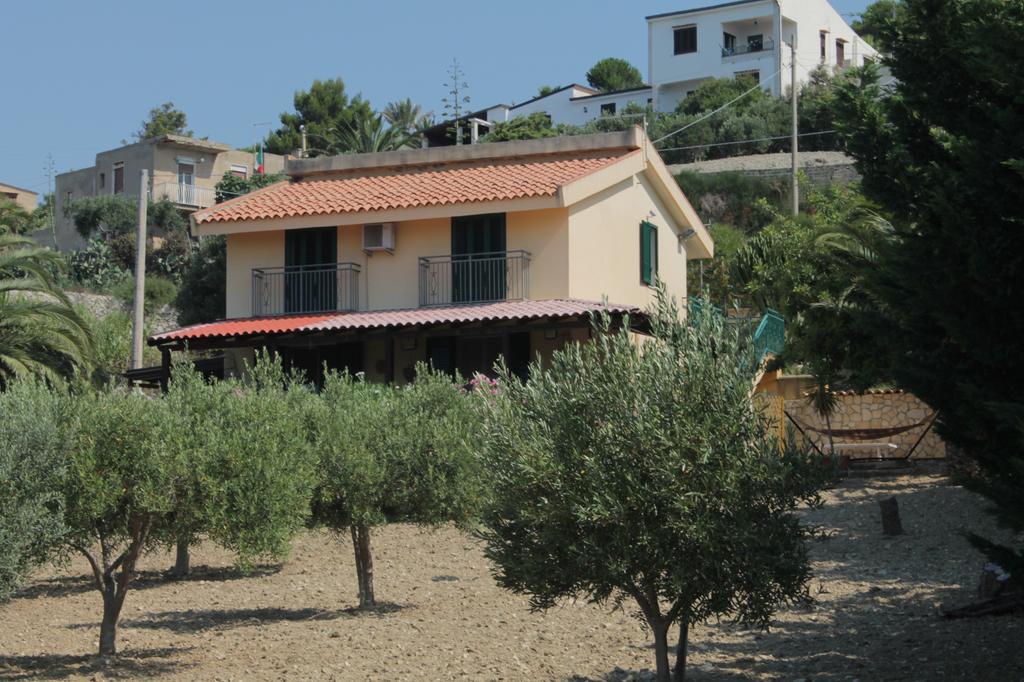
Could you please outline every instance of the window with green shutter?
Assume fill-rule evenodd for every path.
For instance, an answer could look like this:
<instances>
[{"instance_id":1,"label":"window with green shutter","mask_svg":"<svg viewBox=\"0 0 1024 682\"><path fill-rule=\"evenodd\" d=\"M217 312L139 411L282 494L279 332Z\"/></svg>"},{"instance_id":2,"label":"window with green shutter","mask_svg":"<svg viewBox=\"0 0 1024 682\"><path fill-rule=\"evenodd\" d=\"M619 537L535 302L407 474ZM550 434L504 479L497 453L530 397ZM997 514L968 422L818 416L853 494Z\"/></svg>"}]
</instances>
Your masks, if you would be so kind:
<instances>
[{"instance_id":1,"label":"window with green shutter","mask_svg":"<svg viewBox=\"0 0 1024 682\"><path fill-rule=\"evenodd\" d=\"M645 221L640 224L640 269L642 282L648 285L653 285L657 278L658 268L657 227L650 223Z\"/></svg>"}]
</instances>

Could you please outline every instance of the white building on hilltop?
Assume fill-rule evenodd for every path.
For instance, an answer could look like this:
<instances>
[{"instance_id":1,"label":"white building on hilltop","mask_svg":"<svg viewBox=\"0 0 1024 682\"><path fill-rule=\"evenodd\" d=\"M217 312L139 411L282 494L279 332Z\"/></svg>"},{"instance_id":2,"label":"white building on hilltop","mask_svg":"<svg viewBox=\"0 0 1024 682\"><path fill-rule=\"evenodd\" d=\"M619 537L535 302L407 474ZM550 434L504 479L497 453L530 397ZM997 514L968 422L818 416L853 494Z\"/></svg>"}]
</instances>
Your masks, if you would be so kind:
<instances>
[{"instance_id":1,"label":"white building on hilltop","mask_svg":"<svg viewBox=\"0 0 1024 682\"><path fill-rule=\"evenodd\" d=\"M473 130L473 142L494 124L543 111L554 124L582 125L602 116L621 115L627 105L653 106L656 111L670 112L704 81L715 78L755 77L772 95L785 95L791 84L790 43L795 38L797 46L797 82L803 85L820 65L836 71L877 58L877 51L860 38L827 0L736 0L726 3L648 16L648 86L615 92L602 92L574 83L516 105L501 104L467 115L464 130ZM453 144L452 122L443 122L426 132L427 146Z\"/></svg>"},{"instance_id":2,"label":"white building on hilltop","mask_svg":"<svg viewBox=\"0 0 1024 682\"><path fill-rule=\"evenodd\" d=\"M710 78L729 78L747 75L755 77L771 93L778 96L787 92L790 86L790 44L795 37L797 48L797 81L802 84L819 65L835 69L864 65L864 60L877 58L877 52L854 32L826 0L738 0L717 5L648 16L648 73L654 107L660 111L670 111L702 82Z\"/></svg>"}]
</instances>

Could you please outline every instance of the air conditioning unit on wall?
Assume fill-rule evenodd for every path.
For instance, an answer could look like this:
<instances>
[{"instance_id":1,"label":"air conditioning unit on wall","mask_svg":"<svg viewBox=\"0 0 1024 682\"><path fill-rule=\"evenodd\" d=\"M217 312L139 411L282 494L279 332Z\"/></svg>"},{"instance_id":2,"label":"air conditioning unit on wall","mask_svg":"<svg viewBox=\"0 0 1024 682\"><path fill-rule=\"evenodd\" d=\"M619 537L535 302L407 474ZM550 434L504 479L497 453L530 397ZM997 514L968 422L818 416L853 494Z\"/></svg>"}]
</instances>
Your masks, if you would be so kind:
<instances>
[{"instance_id":1,"label":"air conditioning unit on wall","mask_svg":"<svg viewBox=\"0 0 1024 682\"><path fill-rule=\"evenodd\" d=\"M377 251L384 251L393 252L395 243L395 223L376 223L374 224L364 224L363 229L363 250L369 253Z\"/></svg>"}]
</instances>

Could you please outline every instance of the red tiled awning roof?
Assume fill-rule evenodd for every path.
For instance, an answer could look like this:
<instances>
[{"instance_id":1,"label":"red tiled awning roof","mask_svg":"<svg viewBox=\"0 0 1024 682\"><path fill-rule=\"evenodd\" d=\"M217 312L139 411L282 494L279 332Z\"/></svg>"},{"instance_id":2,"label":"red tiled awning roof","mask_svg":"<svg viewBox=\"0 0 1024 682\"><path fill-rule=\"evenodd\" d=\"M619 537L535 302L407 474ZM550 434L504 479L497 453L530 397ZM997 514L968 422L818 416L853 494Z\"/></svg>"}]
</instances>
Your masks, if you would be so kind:
<instances>
[{"instance_id":1,"label":"red tiled awning roof","mask_svg":"<svg viewBox=\"0 0 1024 682\"><path fill-rule=\"evenodd\" d=\"M583 316L593 311L605 310L613 314L636 314L640 312L637 307L571 299L547 299L549 300L504 301L494 303L367 312L351 312L304 315L258 317L219 321L195 325L153 336L149 340L150 345L160 345L198 340L211 340L328 331L361 331L377 329L537 319L560 319Z\"/></svg>"},{"instance_id":2,"label":"red tiled awning roof","mask_svg":"<svg viewBox=\"0 0 1024 682\"><path fill-rule=\"evenodd\" d=\"M543 156L491 161L481 165L425 165L387 168L370 174L347 173L308 177L281 182L213 207L195 212L193 218L196 224L375 211L552 196L564 185L640 151L605 150L599 155L568 157Z\"/></svg>"}]
</instances>

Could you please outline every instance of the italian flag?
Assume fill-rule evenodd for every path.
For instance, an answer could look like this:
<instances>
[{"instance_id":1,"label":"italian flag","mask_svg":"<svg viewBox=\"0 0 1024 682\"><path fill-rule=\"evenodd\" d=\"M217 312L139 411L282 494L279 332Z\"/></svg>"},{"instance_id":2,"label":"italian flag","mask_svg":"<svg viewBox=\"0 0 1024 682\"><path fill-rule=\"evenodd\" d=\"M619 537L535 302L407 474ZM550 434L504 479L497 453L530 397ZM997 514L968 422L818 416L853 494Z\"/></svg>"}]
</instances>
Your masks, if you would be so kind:
<instances>
[{"instance_id":1,"label":"italian flag","mask_svg":"<svg viewBox=\"0 0 1024 682\"><path fill-rule=\"evenodd\" d=\"M264 159L262 143L256 152L255 173L260 174L265 174L264 163Z\"/></svg>"}]
</instances>

